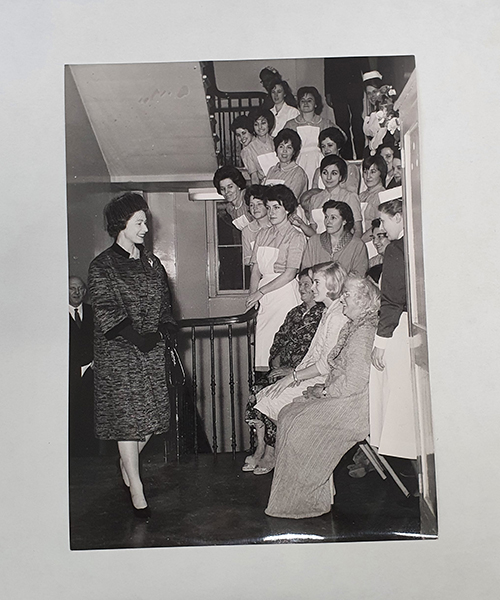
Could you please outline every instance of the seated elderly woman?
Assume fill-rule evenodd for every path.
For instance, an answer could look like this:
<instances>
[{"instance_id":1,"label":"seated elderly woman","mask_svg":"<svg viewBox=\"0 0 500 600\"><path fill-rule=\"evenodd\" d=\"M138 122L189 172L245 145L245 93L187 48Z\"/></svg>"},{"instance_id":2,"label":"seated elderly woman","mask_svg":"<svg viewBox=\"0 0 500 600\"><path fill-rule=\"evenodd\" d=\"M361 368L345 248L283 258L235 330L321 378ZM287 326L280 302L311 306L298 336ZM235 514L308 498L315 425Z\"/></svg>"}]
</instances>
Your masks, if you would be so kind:
<instances>
[{"instance_id":1,"label":"seated elderly woman","mask_svg":"<svg viewBox=\"0 0 500 600\"><path fill-rule=\"evenodd\" d=\"M326 359L330 350L336 344L339 331L346 322L346 318L342 313L342 309L339 298L346 274L343 268L338 263L328 263L321 265L317 265L312 271L314 297L316 302L323 302L326 308L323 313L320 323L307 353L299 364L294 370L273 384L264 388L256 394L255 418L248 421L249 425L255 427L257 435L257 448L254 454L247 459L243 470L252 470L256 474L263 474L271 471L274 465L274 449L265 444L264 435L264 424L259 414L266 415L270 420L276 421L280 410L289 403L309 385L319 383L323 384L329 370Z\"/></svg>"},{"instance_id":2,"label":"seated elderly woman","mask_svg":"<svg viewBox=\"0 0 500 600\"><path fill-rule=\"evenodd\" d=\"M215 173L213 179L213 184L217 191L226 200L226 211L230 216L233 224L237 229L241 230L248 225L253 218L244 200L244 191L246 187L246 182L241 172L235 166L227 165L218 169Z\"/></svg>"},{"instance_id":3,"label":"seated elderly woman","mask_svg":"<svg viewBox=\"0 0 500 600\"><path fill-rule=\"evenodd\" d=\"M299 291L302 303L289 311L283 324L276 334L270 352L270 361L271 371L259 382L259 386L270 384L293 372L303 359L309 348L318 326L325 307L322 302L316 302L312 288L313 284L309 270L302 270L299 275ZM246 417L247 422L261 419L265 426L265 443L274 448L276 428L276 424L261 413L258 414L252 409L257 401L253 393L247 406ZM245 464L243 471L253 471L255 466Z\"/></svg>"},{"instance_id":4,"label":"seated elderly woman","mask_svg":"<svg viewBox=\"0 0 500 600\"><path fill-rule=\"evenodd\" d=\"M319 516L330 511L332 502L329 478L345 453L358 442L365 439L369 431L369 411L368 388L371 355L378 319L377 315L380 304L380 292L370 280L350 275L346 278L341 299L344 314L349 320L340 332L337 343L328 356L330 371L324 385L311 386L281 410L278 419L275 471L268 505L265 511L268 516L299 519Z\"/></svg>"},{"instance_id":5,"label":"seated elderly woman","mask_svg":"<svg viewBox=\"0 0 500 600\"><path fill-rule=\"evenodd\" d=\"M354 218L352 210L348 204L332 200L328 200L322 207L326 229L323 233L314 235L309 238L302 262L302 269L326 261L336 261L344 268L347 273L354 273L364 277L368 267L368 255L365 243L358 238L353 236Z\"/></svg>"},{"instance_id":6,"label":"seated elderly woman","mask_svg":"<svg viewBox=\"0 0 500 600\"><path fill-rule=\"evenodd\" d=\"M275 124L275 118L271 111L260 107L252 110L249 115L249 119L252 121L255 135L254 139L246 146L241 150L241 158L248 172L252 184L261 184L264 180L270 168L278 162L273 141L273 139L270 134Z\"/></svg>"},{"instance_id":7,"label":"seated elderly woman","mask_svg":"<svg viewBox=\"0 0 500 600\"><path fill-rule=\"evenodd\" d=\"M272 185L281 184L285 185L293 191L297 199L307 188L308 182L306 173L295 161L301 149L301 140L299 136L295 131L288 129L282 129L274 139L274 145L277 157L279 162L270 168L264 181L265 185Z\"/></svg>"}]
</instances>

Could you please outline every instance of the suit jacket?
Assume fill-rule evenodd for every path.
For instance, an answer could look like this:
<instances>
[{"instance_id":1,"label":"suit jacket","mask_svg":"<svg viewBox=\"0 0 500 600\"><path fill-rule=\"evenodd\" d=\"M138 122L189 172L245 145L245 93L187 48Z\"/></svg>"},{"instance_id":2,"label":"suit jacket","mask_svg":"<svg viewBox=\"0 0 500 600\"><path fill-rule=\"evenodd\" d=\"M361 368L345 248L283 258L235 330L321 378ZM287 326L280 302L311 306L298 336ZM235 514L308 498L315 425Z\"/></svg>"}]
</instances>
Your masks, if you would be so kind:
<instances>
[{"instance_id":1,"label":"suit jacket","mask_svg":"<svg viewBox=\"0 0 500 600\"><path fill-rule=\"evenodd\" d=\"M83 303L83 316L81 328L78 327L74 319L69 314L69 346L70 374L76 377L80 378L80 367L89 364L93 359L93 335L94 325L92 308L89 304Z\"/></svg>"}]
</instances>

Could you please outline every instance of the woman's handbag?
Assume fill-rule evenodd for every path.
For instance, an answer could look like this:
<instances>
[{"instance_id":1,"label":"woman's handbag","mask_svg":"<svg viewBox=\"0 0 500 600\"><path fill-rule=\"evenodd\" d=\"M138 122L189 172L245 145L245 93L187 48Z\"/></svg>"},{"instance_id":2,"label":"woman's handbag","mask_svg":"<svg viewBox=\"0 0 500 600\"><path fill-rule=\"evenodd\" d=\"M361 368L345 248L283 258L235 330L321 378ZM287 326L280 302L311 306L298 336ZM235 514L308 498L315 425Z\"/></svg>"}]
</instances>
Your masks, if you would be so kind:
<instances>
[{"instance_id":1,"label":"woman's handbag","mask_svg":"<svg viewBox=\"0 0 500 600\"><path fill-rule=\"evenodd\" d=\"M185 372L177 350L167 338L166 342L165 353L165 366L167 383L171 386L181 386L185 384Z\"/></svg>"}]
</instances>

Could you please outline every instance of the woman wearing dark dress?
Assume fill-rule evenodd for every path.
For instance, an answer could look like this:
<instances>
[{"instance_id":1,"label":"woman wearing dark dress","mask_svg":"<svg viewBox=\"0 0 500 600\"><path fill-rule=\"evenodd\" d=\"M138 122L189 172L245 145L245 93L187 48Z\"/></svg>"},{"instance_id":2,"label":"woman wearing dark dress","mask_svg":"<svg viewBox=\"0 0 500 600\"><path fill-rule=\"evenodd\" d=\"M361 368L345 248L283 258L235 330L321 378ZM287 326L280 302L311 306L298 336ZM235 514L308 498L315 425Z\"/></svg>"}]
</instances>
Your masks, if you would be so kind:
<instances>
[{"instance_id":1,"label":"woman wearing dark dress","mask_svg":"<svg viewBox=\"0 0 500 600\"><path fill-rule=\"evenodd\" d=\"M160 434L168 430L170 413L165 368L165 338L177 328L171 312L167 275L159 259L142 246L148 229L146 222L149 213L146 201L138 194L126 193L110 201L104 210L107 231L115 241L112 246L96 257L90 265L88 282L90 299L94 312L95 426L95 432L98 439L117 440L123 481L129 489L133 507L137 516L148 516L148 508L139 471L139 454L153 434Z\"/></svg>"},{"instance_id":2,"label":"woman wearing dark dress","mask_svg":"<svg viewBox=\"0 0 500 600\"><path fill-rule=\"evenodd\" d=\"M382 454L408 459L417 459L414 405L411 375L410 340L408 329L407 297L405 263L404 228L402 200L397 199L379 204L380 231L386 232L390 242L385 249L381 280L381 298L380 317L372 355L372 367L370 377L370 442Z\"/></svg>"}]
</instances>

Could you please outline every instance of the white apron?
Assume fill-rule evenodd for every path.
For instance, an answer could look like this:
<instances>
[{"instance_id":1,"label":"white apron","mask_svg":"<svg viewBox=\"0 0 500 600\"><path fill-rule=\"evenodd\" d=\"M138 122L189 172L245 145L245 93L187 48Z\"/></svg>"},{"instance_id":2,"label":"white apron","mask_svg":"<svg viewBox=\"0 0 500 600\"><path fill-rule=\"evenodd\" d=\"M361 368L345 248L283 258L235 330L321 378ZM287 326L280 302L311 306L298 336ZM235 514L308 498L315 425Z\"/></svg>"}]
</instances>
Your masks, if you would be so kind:
<instances>
[{"instance_id":1,"label":"white apron","mask_svg":"<svg viewBox=\"0 0 500 600\"><path fill-rule=\"evenodd\" d=\"M242 230L247 226L250 222L245 214L243 214L238 217L237 218L232 220L232 223L237 229Z\"/></svg>"},{"instance_id":2,"label":"white apron","mask_svg":"<svg viewBox=\"0 0 500 600\"><path fill-rule=\"evenodd\" d=\"M323 233L326 229L324 221L325 216L322 208L316 208L311 211L311 219L316 225L316 233L318 234Z\"/></svg>"},{"instance_id":3,"label":"white apron","mask_svg":"<svg viewBox=\"0 0 500 600\"><path fill-rule=\"evenodd\" d=\"M383 372L371 367L369 387L370 395L370 443L377 448L381 454L411 459L416 459L416 437L413 394L411 379L411 368L407 313L403 312L391 339L388 344L384 354L385 367Z\"/></svg>"},{"instance_id":4,"label":"white apron","mask_svg":"<svg viewBox=\"0 0 500 600\"><path fill-rule=\"evenodd\" d=\"M297 132L301 138L302 144L300 153L297 159L297 163L303 168L307 175L309 184L309 188L312 184L314 174L321 162L323 156L318 146L318 139L321 129L315 125L302 125L297 127Z\"/></svg>"},{"instance_id":5,"label":"white apron","mask_svg":"<svg viewBox=\"0 0 500 600\"><path fill-rule=\"evenodd\" d=\"M297 279L293 280L277 290L265 294L260 300L260 305L257 317L255 340L255 368L268 371L269 367L269 352L273 342L275 334L283 323L285 318L289 311L301 302ZM281 274L274 272L274 265L279 253L278 248L263 246L257 249L257 263L262 276L258 286L259 288L273 280Z\"/></svg>"},{"instance_id":6,"label":"white apron","mask_svg":"<svg viewBox=\"0 0 500 600\"><path fill-rule=\"evenodd\" d=\"M275 152L269 152L271 153L262 154L257 156L257 159L262 170L265 176L266 176L271 167L277 164L278 158Z\"/></svg>"}]
</instances>

